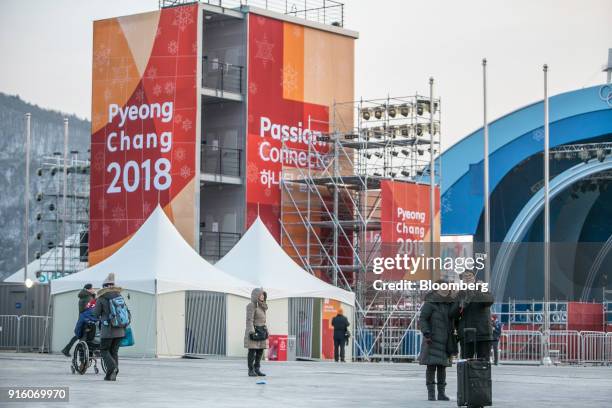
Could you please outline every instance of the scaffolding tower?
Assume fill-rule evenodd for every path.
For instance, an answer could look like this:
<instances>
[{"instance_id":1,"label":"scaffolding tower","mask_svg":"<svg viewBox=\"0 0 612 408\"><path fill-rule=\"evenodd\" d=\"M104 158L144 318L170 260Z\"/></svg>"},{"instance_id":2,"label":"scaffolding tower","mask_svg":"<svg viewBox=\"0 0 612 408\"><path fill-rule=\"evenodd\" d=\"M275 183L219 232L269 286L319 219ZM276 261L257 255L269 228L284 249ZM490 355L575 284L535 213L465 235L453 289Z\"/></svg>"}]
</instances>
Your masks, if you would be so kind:
<instances>
[{"instance_id":1,"label":"scaffolding tower","mask_svg":"<svg viewBox=\"0 0 612 408\"><path fill-rule=\"evenodd\" d=\"M86 268L88 260L89 191L89 183L90 165L89 158L83 158L78 151L72 151L65 161L62 153L55 153L51 156L43 157L41 166L37 171L39 190L36 197L38 210L36 216L38 229L36 237L40 244L40 250L36 252L36 257L40 262L38 277L40 281L46 282L59 277L78 272Z\"/></svg>"},{"instance_id":2,"label":"scaffolding tower","mask_svg":"<svg viewBox=\"0 0 612 408\"><path fill-rule=\"evenodd\" d=\"M333 284L356 293L355 357L362 359L391 359L410 358L408 332L414 327L420 300L415 292L376 291L371 287L375 276L372 272L372 260L381 255L381 182L391 180L430 184L430 165L440 152L440 100L420 95L404 97L377 99L335 104L332 122L327 124L328 132L310 132L317 137L312 143L300 144L283 139L284 156L281 181L281 244L287 253L311 273ZM434 167L434 184L439 185L440 165L438 160ZM309 129L315 126L311 117L308 124Z\"/></svg>"}]
</instances>

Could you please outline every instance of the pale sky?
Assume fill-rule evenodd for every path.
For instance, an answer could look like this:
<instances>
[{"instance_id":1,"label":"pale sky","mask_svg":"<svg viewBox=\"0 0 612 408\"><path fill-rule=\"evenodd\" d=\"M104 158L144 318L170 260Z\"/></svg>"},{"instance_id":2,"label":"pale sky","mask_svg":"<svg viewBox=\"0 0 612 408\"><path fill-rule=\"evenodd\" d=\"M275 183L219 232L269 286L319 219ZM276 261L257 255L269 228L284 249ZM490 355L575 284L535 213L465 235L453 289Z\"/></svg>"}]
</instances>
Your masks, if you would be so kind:
<instances>
[{"instance_id":1,"label":"pale sky","mask_svg":"<svg viewBox=\"0 0 612 408\"><path fill-rule=\"evenodd\" d=\"M607 50L612 47L612 0L387 0L383 1L345 0L345 27L361 33L356 45L356 97L375 98L428 92L428 77L433 76L436 81L436 94L442 98L443 145L448 146L482 125L481 58L486 57L489 62L489 117L493 119L542 98L542 64L549 63L550 94L554 94L605 82L601 69L607 58ZM0 0L0 92L19 95L27 101L89 119L91 104L91 56L93 20L157 9L159 0Z\"/></svg>"}]
</instances>

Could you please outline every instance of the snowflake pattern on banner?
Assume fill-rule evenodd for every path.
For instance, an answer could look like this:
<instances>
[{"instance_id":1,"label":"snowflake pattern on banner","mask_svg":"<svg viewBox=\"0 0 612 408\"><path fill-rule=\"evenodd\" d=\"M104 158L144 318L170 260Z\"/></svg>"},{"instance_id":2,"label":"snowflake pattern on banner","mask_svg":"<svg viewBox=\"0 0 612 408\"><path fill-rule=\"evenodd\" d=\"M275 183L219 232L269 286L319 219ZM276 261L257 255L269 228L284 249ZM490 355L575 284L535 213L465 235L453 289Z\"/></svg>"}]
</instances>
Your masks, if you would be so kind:
<instances>
[{"instance_id":1,"label":"snowflake pattern on banner","mask_svg":"<svg viewBox=\"0 0 612 408\"><path fill-rule=\"evenodd\" d=\"M109 226L105 224L102 228L102 233L104 237L107 237L110 233L110 228Z\"/></svg>"},{"instance_id":2,"label":"snowflake pattern on banner","mask_svg":"<svg viewBox=\"0 0 612 408\"><path fill-rule=\"evenodd\" d=\"M181 148L175 149L174 154L174 156L175 160L179 161L183 161L184 160L186 156L186 152L184 148L180 147Z\"/></svg>"},{"instance_id":3,"label":"snowflake pattern on banner","mask_svg":"<svg viewBox=\"0 0 612 408\"><path fill-rule=\"evenodd\" d=\"M127 65L121 65L112 67L112 81L111 81L113 85L118 85L121 89L128 83L129 79L129 69Z\"/></svg>"},{"instance_id":4,"label":"snowflake pattern on banner","mask_svg":"<svg viewBox=\"0 0 612 408\"><path fill-rule=\"evenodd\" d=\"M254 95L257 94L258 88L257 89L257 84L255 82L251 82L249 85L249 92Z\"/></svg>"},{"instance_id":5,"label":"snowflake pattern on banner","mask_svg":"<svg viewBox=\"0 0 612 408\"><path fill-rule=\"evenodd\" d=\"M292 65L288 64L281 69L281 76L282 78L281 85L286 92L291 93L297 89L298 79L298 72L294 69Z\"/></svg>"},{"instance_id":6,"label":"snowflake pattern on banner","mask_svg":"<svg viewBox=\"0 0 612 408\"><path fill-rule=\"evenodd\" d=\"M174 82L170 81L169 81L165 84L164 88L164 92L168 95L172 95L173 94L175 90L175 86Z\"/></svg>"},{"instance_id":7,"label":"snowflake pattern on banner","mask_svg":"<svg viewBox=\"0 0 612 408\"><path fill-rule=\"evenodd\" d=\"M173 26L178 26L179 30L184 31L189 25L194 23L193 15L190 9L185 7L177 7L175 10L175 17L172 23Z\"/></svg>"},{"instance_id":8,"label":"snowflake pattern on banner","mask_svg":"<svg viewBox=\"0 0 612 408\"><path fill-rule=\"evenodd\" d=\"M96 171L101 171L105 168L104 161L104 156L103 152L97 152L94 158L93 167Z\"/></svg>"},{"instance_id":9,"label":"snowflake pattern on banner","mask_svg":"<svg viewBox=\"0 0 612 408\"><path fill-rule=\"evenodd\" d=\"M144 201L142 205L144 215L147 216L148 216L151 211L152 206L150 202L148 201Z\"/></svg>"},{"instance_id":10,"label":"snowflake pattern on banner","mask_svg":"<svg viewBox=\"0 0 612 408\"><path fill-rule=\"evenodd\" d=\"M181 114L177 114L176 116L175 114L174 122L175 124L179 124L181 123L183 119L182 120L182 116Z\"/></svg>"},{"instance_id":11,"label":"snowflake pattern on banner","mask_svg":"<svg viewBox=\"0 0 612 408\"><path fill-rule=\"evenodd\" d=\"M185 119L182 124L182 126L183 130L188 131L192 128L192 124L191 120L187 119Z\"/></svg>"},{"instance_id":12,"label":"snowflake pattern on banner","mask_svg":"<svg viewBox=\"0 0 612 408\"><path fill-rule=\"evenodd\" d=\"M100 211L104 211L107 209L108 205L108 201L106 199L102 199L98 201L98 208Z\"/></svg>"},{"instance_id":13,"label":"snowflake pattern on banner","mask_svg":"<svg viewBox=\"0 0 612 408\"><path fill-rule=\"evenodd\" d=\"M110 63L110 59L111 49L103 45L97 49L94 53L93 59L94 59L93 65L94 69L100 70L100 71L108 67Z\"/></svg>"},{"instance_id":14,"label":"snowflake pattern on banner","mask_svg":"<svg viewBox=\"0 0 612 408\"><path fill-rule=\"evenodd\" d=\"M157 68L154 66L150 66L147 70L145 77L148 79L155 79L157 76Z\"/></svg>"},{"instance_id":15,"label":"snowflake pattern on banner","mask_svg":"<svg viewBox=\"0 0 612 408\"><path fill-rule=\"evenodd\" d=\"M107 102L111 99L112 95L112 93L110 89L106 88L104 91L103 95L105 102Z\"/></svg>"},{"instance_id":16,"label":"snowflake pattern on banner","mask_svg":"<svg viewBox=\"0 0 612 408\"><path fill-rule=\"evenodd\" d=\"M134 97L136 102L141 103L144 101L144 97L145 93L143 89L142 88L138 88L135 92Z\"/></svg>"},{"instance_id":17,"label":"snowflake pattern on banner","mask_svg":"<svg viewBox=\"0 0 612 408\"><path fill-rule=\"evenodd\" d=\"M257 48L255 58L260 60L265 67L270 62L275 62L274 57L272 53L275 44L268 41L267 37L264 33L263 40L255 40Z\"/></svg>"},{"instance_id":18,"label":"snowflake pattern on banner","mask_svg":"<svg viewBox=\"0 0 612 408\"><path fill-rule=\"evenodd\" d=\"M115 220L121 220L125 218L125 210L122 208L118 206L117 206L112 209L112 218Z\"/></svg>"},{"instance_id":19,"label":"snowflake pattern on banner","mask_svg":"<svg viewBox=\"0 0 612 408\"><path fill-rule=\"evenodd\" d=\"M176 55L178 51L178 45L177 41L173 40L169 42L168 46L168 50L169 54L174 55Z\"/></svg>"},{"instance_id":20,"label":"snowflake pattern on banner","mask_svg":"<svg viewBox=\"0 0 612 408\"><path fill-rule=\"evenodd\" d=\"M182 166L180 170L180 176L186 179L187 178L191 176L191 171L190 167L186 166Z\"/></svg>"},{"instance_id":21,"label":"snowflake pattern on banner","mask_svg":"<svg viewBox=\"0 0 612 408\"><path fill-rule=\"evenodd\" d=\"M158 84L156 84L153 88L153 92L154 96L158 97L161 94L162 90L161 86Z\"/></svg>"},{"instance_id":22,"label":"snowflake pattern on banner","mask_svg":"<svg viewBox=\"0 0 612 408\"><path fill-rule=\"evenodd\" d=\"M247 168L247 178L249 182L256 182L259 178L259 169L257 165L253 162L249 162Z\"/></svg>"}]
</instances>

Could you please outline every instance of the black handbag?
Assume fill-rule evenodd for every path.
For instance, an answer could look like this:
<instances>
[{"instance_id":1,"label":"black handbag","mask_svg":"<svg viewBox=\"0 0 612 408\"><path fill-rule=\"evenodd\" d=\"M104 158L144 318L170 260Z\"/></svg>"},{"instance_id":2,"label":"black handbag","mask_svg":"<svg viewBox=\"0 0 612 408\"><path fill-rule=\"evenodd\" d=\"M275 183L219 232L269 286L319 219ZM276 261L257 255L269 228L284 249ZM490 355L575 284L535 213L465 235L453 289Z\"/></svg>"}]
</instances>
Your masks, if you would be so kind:
<instances>
[{"instance_id":1,"label":"black handbag","mask_svg":"<svg viewBox=\"0 0 612 408\"><path fill-rule=\"evenodd\" d=\"M256 341L262 341L268 339L268 331L266 326L254 326L255 332L250 334L249 336L251 340Z\"/></svg>"}]
</instances>

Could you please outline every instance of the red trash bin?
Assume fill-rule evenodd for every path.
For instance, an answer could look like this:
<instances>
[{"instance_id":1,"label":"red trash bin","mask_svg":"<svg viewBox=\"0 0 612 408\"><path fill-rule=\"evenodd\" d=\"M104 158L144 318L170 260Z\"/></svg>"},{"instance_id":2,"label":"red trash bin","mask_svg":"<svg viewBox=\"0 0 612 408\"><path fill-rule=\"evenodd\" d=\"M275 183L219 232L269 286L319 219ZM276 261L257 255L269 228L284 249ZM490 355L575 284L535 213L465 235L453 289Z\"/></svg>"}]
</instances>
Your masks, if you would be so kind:
<instances>
[{"instance_id":1,"label":"red trash bin","mask_svg":"<svg viewBox=\"0 0 612 408\"><path fill-rule=\"evenodd\" d=\"M269 345L268 354L268 360L273 361L287 361L287 335L269 335L268 341Z\"/></svg>"}]
</instances>

